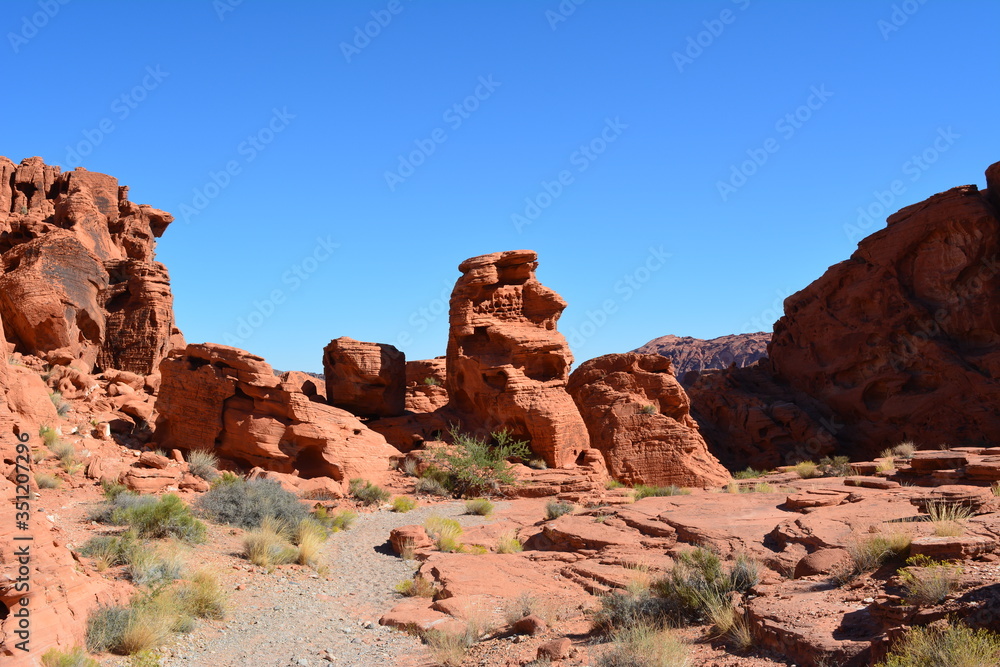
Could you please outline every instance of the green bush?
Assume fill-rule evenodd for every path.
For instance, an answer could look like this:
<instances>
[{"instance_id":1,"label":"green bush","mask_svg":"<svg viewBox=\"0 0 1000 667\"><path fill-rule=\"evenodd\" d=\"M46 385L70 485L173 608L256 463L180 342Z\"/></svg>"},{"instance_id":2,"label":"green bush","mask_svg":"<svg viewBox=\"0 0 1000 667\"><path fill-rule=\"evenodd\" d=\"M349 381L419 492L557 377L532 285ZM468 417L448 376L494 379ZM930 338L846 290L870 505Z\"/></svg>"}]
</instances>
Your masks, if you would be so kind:
<instances>
[{"instance_id":1,"label":"green bush","mask_svg":"<svg viewBox=\"0 0 1000 667\"><path fill-rule=\"evenodd\" d=\"M824 476L835 477L844 477L852 475L853 471L850 465L849 457L845 456L836 456L834 457L825 457L820 460L819 466L819 470Z\"/></svg>"},{"instance_id":2,"label":"green bush","mask_svg":"<svg viewBox=\"0 0 1000 667\"><path fill-rule=\"evenodd\" d=\"M745 592L760 582L759 565L747 556L739 556L729 571L725 571L718 556L706 548L698 547L679 555L668 575L653 583L653 589L667 602L670 609L684 620L693 621L705 620L709 611L727 605L729 594L733 592Z\"/></svg>"},{"instance_id":3,"label":"green bush","mask_svg":"<svg viewBox=\"0 0 1000 667\"><path fill-rule=\"evenodd\" d=\"M494 506L492 502L485 498L476 498L465 501L465 513L467 514L485 516L490 516L494 510Z\"/></svg>"},{"instance_id":4,"label":"green bush","mask_svg":"<svg viewBox=\"0 0 1000 667\"><path fill-rule=\"evenodd\" d=\"M749 467L744 470L732 473L732 477L737 480L742 479L749 479L758 478L768 474L769 471L757 470Z\"/></svg>"},{"instance_id":5,"label":"green bush","mask_svg":"<svg viewBox=\"0 0 1000 667\"><path fill-rule=\"evenodd\" d=\"M546 505L546 513L547 519L551 520L573 512L575 508L573 504L563 501L550 500Z\"/></svg>"},{"instance_id":6,"label":"green bush","mask_svg":"<svg viewBox=\"0 0 1000 667\"><path fill-rule=\"evenodd\" d=\"M287 525L278 520L271 517L264 517L259 526L250 530L245 534L243 542L243 551L248 560L257 565L271 570L278 565L297 562L299 555L298 550L289 543L289 530Z\"/></svg>"},{"instance_id":7,"label":"green bush","mask_svg":"<svg viewBox=\"0 0 1000 667\"><path fill-rule=\"evenodd\" d=\"M434 541L439 550L445 552L463 552L463 546L460 540L463 530L460 524L455 520L437 516L432 516L426 520L424 526L427 533Z\"/></svg>"},{"instance_id":8,"label":"green bush","mask_svg":"<svg viewBox=\"0 0 1000 667\"><path fill-rule=\"evenodd\" d=\"M58 431L52 427L46 425L39 428L39 434L42 439L45 446L51 449L60 439Z\"/></svg>"},{"instance_id":9,"label":"green bush","mask_svg":"<svg viewBox=\"0 0 1000 667\"><path fill-rule=\"evenodd\" d=\"M201 542L205 540L206 526L194 517L189 507L175 494L167 494L158 500L148 496L135 496L125 493L119 495L111 502L110 523L129 526L135 529L141 538L153 538L174 537L190 542Z\"/></svg>"},{"instance_id":10,"label":"green bush","mask_svg":"<svg viewBox=\"0 0 1000 667\"><path fill-rule=\"evenodd\" d=\"M451 483L447 485L459 496L481 495L498 491L500 486L513 484L516 480L512 467L506 459L515 457L527 460L532 455L527 441L516 441L507 429L491 433L492 443L485 438L465 434L453 427L450 432L453 443L451 447L435 450L432 458L433 464L447 475Z\"/></svg>"},{"instance_id":11,"label":"green bush","mask_svg":"<svg viewBox=\"0 0 1000 667\"><path fill-rule=\"evenodd\" d=\"M364 505L368 506L372 505L376 505L388 502L391 495L389 491L366 480L358 478L349 481L349 490L350 494Z\"/></svg>"},{"instance_id":12,"label":"green bush","mask_svg":"<svg viewBox=\"0 0 1000 667\"><path fill-rule=\"evenodd\" d=\"M58 489L61 485L61 480L54 475L45 473L36 473L34 476L36 483L39 489Z\"/></svg>"},{"instance_id":13,"label":"green bush","mask_svg":"<svg viewBox=\"0 0 1000 667\"><path fill-rule=\"evenodd\" d=\"M392 500L392 511L400 513L408 512L416 508L417 504L415 500L407 496L398 496Z\"/></svg>"},{"instance_id":14,"label":"green bush","mask_svg":"<svg viewBox=\"0 0 1000 667\"><path fill-rule=\"evenodd\" d=\"M55 391L50 394L50 399L53 405L56 409L57 415L61 418L65 418L70 409L70 405L65 401L61 392Z\"/></svg>"},{"instance_id":15,"label":"green bush","mask_svg":"<svg viewBox=\"0 0 1000 667\"><path fill-rule=\"evenodd\" d=\"M77 647L66 653L62 652L55 649L51 649L41 656L43 667L100 667L99 663L87 656L83 648Z\"/></svg>"},{"instance_id":16,"label":"green bush","mask_svg":"<svg viewBox=\"0 0 1000 667\"><path fill-rule=\"evenodd\" d=\"M424 476L417 480L414 492L447 497L452 493L444 483L432 476Z\"/></svg>"},{"instance_id":17,"label":"green bush","mask_svg":"<svg viewBox=\"0 0 1000 667\"><path fill-rule=\"evenodd\" d=\"M651 404L647 404L642 406L640 410L641 414L655 414L658 412L656 406Z\"/></svg>"},{"instance_id":18,"label":"green bush","mask_svg":"<svg viewBox=\"0 0 1000 667\"><path fill-rule=\"evenodd\" d=\"M820 467L815 463L811 461L801 461L793 467L793 470L800 478L807 479L819 476L820 473L818 469Z\"/></svg>"},{"instance_id":19,"label":"green bush","mask_svg":"<svg viewBox=\"0 0 1000 667\"><path fill-rule=\"evenodd\" d=\"M1000 664L1000 635L985 629L973 630L963 625L956 624L941 630L930 627L911 627L900 642L893 647L885 661L878 663L878 667L977 667Z\"/></svg>"},{"instance_id":20,"label":"green bush","mask_svg":"<svg viewBox=\"0 0 1000 667\"><path fill-rule=\"evenodd\" d=\"M424 377L423 384L430 386L438 386L442 383L438 379L432 376Z\"/></svg>"},{"instance_id":21,"label":"green bush","mask_svg":"<svg viewBox=\"0 0 1000 667\"><path fill-rule=\"evenodd\" d=\"M674 630L640 624L621 628L613 634L611 647L599 656L595 664L599 667L687 667L690 663L687 646L675 635Z\"/></svg>"},{"instance_id":22,"label":"green bush","mask_svg":"<svg viewBox=\"0 0 1000 667\"><path fill-rule=\"evenodd\" d=\"M203 514L213 522L233 525L246 529L251 529L260 526L265 517L274 517L289 526L294 526L309 516L309 510L294 494L282 488L277 481L258 479L249 482L238 477L230 481L224 481L225 473L198 502L198 507Z\"/></svg>"},{"instance_id":23,"label":"green bush","mask_svg":"<svg viewBox=\"0 0 1000 667\"><path fill-rule=\"evenodd\" d=\"M634 487L634 499L637 500L648 497L660 497L691 494L691 490L686 488L675 486L677 485L661 486L654 486L641 484Z\"/></svg>"},{"instance_id":24,"label":"green bush","mask_svg":"<svg viewBox=\"0 0 1000 667\"><path fill-rule=\"evenodd\" d=\"M127 564L131 559L132 553L139 547L140 543L137 532L133 529L129 529L118 535L101 535L90 538L80 549L81 554L94 559L98 571L102 571L110 567Z\"/></svg>"},{"instance_id":25,"label":"green bush","mask_svg":"<svg viewBox=\"0 0 1000 667\"><path fill-rule=\"evenodd\" d=\"M127 487L125 485L115 481L105 479L101 481L102 492L107 500L114 501L117 497L119 495L128 491Z\"/></svg>"}]
</instances>

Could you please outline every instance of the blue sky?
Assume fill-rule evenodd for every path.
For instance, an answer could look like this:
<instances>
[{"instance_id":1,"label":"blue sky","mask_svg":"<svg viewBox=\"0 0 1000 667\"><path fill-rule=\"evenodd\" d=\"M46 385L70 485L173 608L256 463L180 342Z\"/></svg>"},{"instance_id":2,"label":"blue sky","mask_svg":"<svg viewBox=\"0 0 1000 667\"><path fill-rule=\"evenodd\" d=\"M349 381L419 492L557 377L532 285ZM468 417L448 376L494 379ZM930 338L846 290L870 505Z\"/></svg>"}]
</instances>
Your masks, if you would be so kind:
<instances>
[{"instance_id":1,"label":"blue sky","mask_svg":"<svg viewBox=\"0 0 1000 667\"><path fill-rule=\"evenodd\" d=\"M560 324L578 360L634 348L663 333L707 337L771 327L782 300L852 253L860 237L882 227L886 213L958 184L984 184L983 170L1000 157L995 73L1000 5L994 2L850 2L559 0L267 2L260 0L179 1L9 0L0 7L1 53L7 75L1 154L110 173L131 187L131 199L170 211L178 218L159 242L158 257L171 271L177 319L189 342L227 342L264 356L278 369L320 370L323 345L338 336L397 344L412 360L445 353L448 298L462 259L489 252L527 247L540 252L539 278L569 302Z\"/></svg>"}]
</instances>

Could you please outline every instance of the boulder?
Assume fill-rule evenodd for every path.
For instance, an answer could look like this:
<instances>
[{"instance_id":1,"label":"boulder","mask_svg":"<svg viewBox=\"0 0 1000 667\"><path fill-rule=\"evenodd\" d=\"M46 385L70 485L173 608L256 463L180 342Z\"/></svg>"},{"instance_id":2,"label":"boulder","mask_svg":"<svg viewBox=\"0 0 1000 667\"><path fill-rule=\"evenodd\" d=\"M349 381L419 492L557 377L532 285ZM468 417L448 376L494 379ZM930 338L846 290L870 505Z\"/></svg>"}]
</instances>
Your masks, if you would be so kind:
<instances>
[{"instance_id":1,"label":"boulder","mask_svg":"<svg viewBox=\"0 0 1000 667\"><path fill-rule=\"evenodd\" d=\"M305 394L302 374L284 374L279 378L262 358L232 347L212 344L191 344L180 354L164 360L160 366L162 381L155 405L158 416L154 442L166 450L174 448L184 451L205 449L243 469L259 467L265 470L295 475L302 478L330 477L340 483L355 477L373 478L385 473L399 452L347 411L325 404L319 396Z\"/></svg>"},{"instance_id":2,"label":"boulder","mask_svg":"<svg viewBox=\"0 0 1000 667\"><path fill-rule=\"evenodd\" d=\"M846 549L836 548L818 549L804 557L795 566L794 575L796 579L804 577L820 575L830 575L849 565L851 560L850 554Z\"/></svg>"},{"instance_id":3,"label":"boulder","mask_svg":"<svg viewBox=\"0 0 1000 667\"><path fill-rule=\"evenodd\" d=\"M722 486L730 479L729 473L709 451L690 412L690 403L686 393L674 376L670 359L659 355L629 353L606 355L583 363L570 377L567 387L587 425L592 447L602 452L610 473L615 479L630 485L642 484L699 487Z\"/></svg>"},{"instance_id":4,"label":"boulder","mask_svg":"<svg viewBox=\"0 0 1000 667\"><path fill-rule=\"evenodd\" d=\"M331 405L364 417L389 417L401 415L405 411L406 381L406 364L404 354L391 345L358 341L345 337L332 340L324 349L323 360L327 399Z\"/></svg>"},{"instance_id":5,"label":"boulder","mask_svg":"<svg viewBox=\"0 0 1000 667\"><path fill-rule=\"evenodd\" d=\"M446 361L444 357L439 357L434 359L410 361L406 361L406 392L405 407L407 411L418 413L429 413L448 405L448 393L446 387Z\"/></svg>"}]
</instances>

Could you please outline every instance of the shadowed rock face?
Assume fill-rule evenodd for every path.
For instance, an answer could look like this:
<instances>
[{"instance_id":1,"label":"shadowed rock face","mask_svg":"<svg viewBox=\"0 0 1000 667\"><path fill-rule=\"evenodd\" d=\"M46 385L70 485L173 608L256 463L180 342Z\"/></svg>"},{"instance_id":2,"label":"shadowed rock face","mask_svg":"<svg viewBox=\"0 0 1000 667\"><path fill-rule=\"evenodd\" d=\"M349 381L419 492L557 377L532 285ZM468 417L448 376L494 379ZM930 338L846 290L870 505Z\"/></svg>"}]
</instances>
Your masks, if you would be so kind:
<instances>
[{"instance_id":1,"label":"shadowed rock face","mask_svg":"<svg viewBox=\"0 0 1000 667\"><path fill-rule=\"evenodd\" d=\"M751 368L705 375L690 388L695 413L720 456L736 448L760 462L786 463L831 449L863 459L907 439L923 447L976 445L1000 439L1000 302L996 297L1000 284L1000 162L986 170L988 190L980 191L974 185L958 187L903 209L888 218L887 227L862 240L852 257L830 268L820 279L785 300L785 315L775 325L767 362Z\"/></svg>"},{"instance_id":2,"label":"shadowed rock face","mask_svg":"<svg viewBox=\"0 0 1000 667\"><path fill-rule=\"evenodd\" d=\"M324 350L323 363L327 394L330 404L364 417L388 417L401 415L405 409L406 385L406 356L392 345L357 341L343 336L331 341Z\"/></svg>"},{"instance_id":3,"label":"shadowed rock face","mask_svg":"<svg viewBox=\"0 0 1000 667\"><path fill-rule=\"evenodd\" d=\"M18 165L0 156L0 262L4 270L0 282L0 306L8 338L18 352L40 356L53 364L75 363L88 372L95 367L151 374L180 337L174 323L168 273L162 264L154 262L155 237L159 237L173 219L168 213L128 201L128 188L119 186L116 178L80 169L65 173L32 157Z\"/></svg>"},{"instance_id":4,"label":"shadowed rock face","mask_svg":"<svg viewBox=\"0 0 1000 667\"><path fill-rule=\"evenodd\" d=\"M690 400L673 374L670 360L664 356L629 353L607 355L587 361L571 374L568 387L588 427L592 446L602 452L610 473L615 479L628 484L674 485L692 487L723 486L729 479L729 474L710 453L690 412Z\"/></svg>"},{"instance_id":5,"label":"shadowed rock face","mask_svg":"<svg viewBox=\"0 0 1000 667\"><path fill-rule=\"evenodd\" d=\"M675 375L682 383L686 384L685 375L689 372L699 372L707 370L727 369L734 364L738 367L745 367L766 356L768 343L771 337L771 333L760 332L724 336L707 340L690 337L681 337L670 335L658 337L632 352L643 354L658 354L668 357L672 362Z\"/></svg>"},{"instance_id":6,"label":"shadowed rock face","mask_svg":"<svg viewBox=\"0 0 1000 667\"><path fill-rule=\"evenodd\" d=\"M450 402L448 407L465 423L486 431L509 427L517 436L530 440L532 449L551 466L570 465L589 445L589 437L582 419L565 388L572 359L566 339L556 330L556 323L566 304L558 294L540 284L535 276L538 255L531 251L507 251L468 259L458 267L463 274L458 280L451 298L446 384Z\"/></svg>"}]
</instances>

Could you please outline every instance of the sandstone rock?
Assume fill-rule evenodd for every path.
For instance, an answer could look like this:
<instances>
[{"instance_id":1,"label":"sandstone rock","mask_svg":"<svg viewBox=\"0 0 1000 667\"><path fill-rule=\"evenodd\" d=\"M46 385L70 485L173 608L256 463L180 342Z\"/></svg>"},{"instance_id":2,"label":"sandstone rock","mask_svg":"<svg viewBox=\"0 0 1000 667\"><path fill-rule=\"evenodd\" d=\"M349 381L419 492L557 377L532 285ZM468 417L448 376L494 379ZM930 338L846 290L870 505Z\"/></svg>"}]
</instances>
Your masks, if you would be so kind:
<instances>
[{"instance_id":1,"label":"sandstone rock","mask_svg":"<svg viewBox=\"0 0 1000 667\"><path fill-rule=\"evenodd\" d=\"M1000 457L987 457L966 465L965 472L969 479L973 480L993 482L1000 481Z\"/></svg>"},{"instance_id":2,"label":"sandstone rock","mask_svg":"<svg viewBox=\"0 0 1000 667\"><path fill-rule=\"evenodd\" d=\"M556 323L566 304L555 292L541 285L536 278L537 254L523 249L469 258L458 267L462 274L451 295L450 328L447 356L447 387L451 408L464 425L486 433L508 427L516 437L528 440L534 452L551 467L570 466L589 445L587 429L575 405L565 389L572 357L566 339L556 331Z\"/></svg>"},{"instance_id":3,"label":"sandstone rock","mask_svg":"<svg viewBox=\"0 0 1000 667\"><path fill-rule=\"evenodd\" d=\"M1000 249L1000 224L994 188L982 193L972 185L955 188L903 209L888 218L887 226L862 240L852 258L831 267L820 279L785 300L785 314L775 325L766 366L760 361L757 377L743 369L719 372L724 377L691 391L695 416L716 453L735 450L745 462L751 454L772 450L772 460L814 459L831 450L864 460L906 439L928 448L944 442L954 446L978 446L1000 439L1000 414L994 408L1000 401L1000 320L995 295L1000 284L1000 268L995 259ZM801 414L791 422L771 418L762 435L748 419L748 410L761 409L767 417L778 401L791 401ZM711 392L731 392L720 399ZM996 179L996 165L987 170Z\"/></svg>"},{"instance_id":4,"label":"sandstone rock","mask_svg":"<svg viewBox=\"0 0 1000 667\"><path fill-rule=\"evenodd\" d=\"M801 492L789 495L786 499L785 506L789 509L795 511L820 507L827 507L839 505L847 500L849 494L846 492L840 492L830 489L809 489Z\"/></svg>"},{"instance_id":5,"label":"sandstone rock","mask_svg":"<svg viewBox=\"0 0 1000 667\"><path fill-rule=\"evenodd\" d=\"M942 505L959 505L975 511L994 498L989 488L966 485L942 485L910 499L911 504L926 512L929 505L933 504Z\"/></svg>"},{"instance_id":6,"label":"sandstone rock","mask_svg":"<svg viewBox=\"0 0 1000 667\"><path fill-rule=\"evenodd\" d=\"M640 484L704 487L724 485L730 478L729 474L709 452L690 413L690 402L684 390L673 374L670 359L657 355L628 353L607 355L587 361L572 373L567 387L587 425L592 446L602 452L610 473L615 479L631 485Z\"/></svg>"},{"instance_id":7,"label":"sandstone rock","mask_svg":"<svg viewBox=\"0 0 1000 667\"><path fill-rule=\"evenodd\" d=\"M205 480L189 473L183 473L177 487L183 490L187 490L201 493L209 491L211 487L211 484Z\"/></svg>"},{"instance_id":8,"label":"sandstone rock","mask_svg":"<svg viewBox=\"0 0 1000 667\"><path fill-rule=\"evenodd\" d=\"M397 555L401 555L408 550L412 552L433 547L434 543L427 534L423 526L419 525L409 525L393 529L390 533L390 542L394 551Z\"/></svg>"},{"instance_id":9,"label":"sandstone rock","mask_svg":"<svg viewBox=\"0 0 1000 667\"><path fill-rule=\"evenodd\" d=\"M406 361L406 394L405 407L407 411L418 413L429 413L444 407L448 402L448 393L446 387L446 361L444 357L439 357L434 359L411 361Z\"/></svg>"},{"instance_id":10,"label":"sandstone rock","mask_svg":"<svg viewBox=\"0 0 1000 667\"><path fill-rule=\"evenodd\" d=\"M131 490L141 493L158 493L172 487L177 487L183 474L179 468L168 468L164 469L131 467L127 469L120 481Z\"/></svg>"},{"instance_id":11,"label":"sandstone rock","mask_svg":"<svg viewBox=\"0 0 1000 667\"><path fill-rule=\"evenodd\" d=\"M390 460L400 454L379 435L370 430L350 413L323 403L303 393L301 378L287 374L277 378L263 359L238 349L214 344L192 344L180 355L166 359L161 364L162 383L155 407L158 414L155 442L165 449L175 448L185 451L200 449L213 450L219 457L245 469L256 467L306 478L329 477L339 482L355 477L371 478L388 471Z\"/></svg>"},{"instance_id":12,"label":"sandstone rock","mask_svg":"<svg viewBox=\"0 0 1000 667\"><path fill-rule=\"evenodd\" d=\"M391 345L356 341L345 336L331 341L324 350L323 361L327 397L330 404L364 417L388 417L401 415L405 411L406 381L406 364L404 354Z\"/></svg>"},{"instance_id":13,"label":"sandstone rock","mask_svg":"<svg viewBox=\"0 0 1000 667\"><path fill-rule=\"evenodd\" d=\"M796 579L803 577L832 574L850 563L851 558L850 554L846 549L834 548L828 548L815 551L802 558L795 566L794 575Z\"/></svg>"},{"instance_id":14,"label":"sandstone rock","mask_svg":"<svg viewBox=\"0 0 1000 667\"><path fill-rule=\"evenodd\" d=\"M707 340L669 335L658 337L632 352L643 354L656 354L664 356L671 360L676 376L682 383L686 385L685 376L691 372L697 374L703 371L727 369L733 366L740 368L750 365L766 355L767 345L771 337L770 333L759 332L724 336Z\"/></svg>"},{"instance_id":15,"label":"sandstone rock","mask_svg":"<svg viewBox=\"0 0 1000 667\"><path fill-rule=\"evenodd\" d=\"M516 621L512 626L513 631L518 634L534 636L539 634L543 634L548 628L547 623L540 617L534 614L531 614Z\"/></svg>"},{"instance_id":16,"label":"sandstone rock","mask_svg":"<svg viewBox=\"0 0 1000 667\"><path fill-rule=\"evenodd\" d=\"M930 471L954 469L964 466L968 460L966 455L961 453L949 451L916 451L908 464L916 471Z\"/></svg>"},{"instance_id":17,"label":"sandstone rock","mask_svg":"<svg viewBox=\"0 0 1000 667\"><path fill-rule=\"evenodd\" d=\"M910 554L914 556L923 555L936 560L963 560L994 551L996 547L996 540L984 537L971 535L948 537L931 536L914 538L911 543Z\"/></svg>"},{"instance_id":18,"label":"sandstone rock","mask_svg":"<svg viewBox=\"0 0 1000 667\"><path fill-rule=\"evenodd\" d=\"M865 477L849 477L844 479L845 485L850 486L878 489L893 489L901 486L897 481L879 478Z\"/></svg>"},{"instance_id":19,"label":"sandstone rock","mask_svg":"<svg viewBox=\"0 0 1000 667\"><path fill-rule=\"evenodd\" d=\"M141 467L160 469L166 469L170 464L170 459L165 456L158 455L152 452L143 452L136 463Z\"/></svg>"},{"instance_id":20,"label":"sandstone rock","mask_svg":"<svg viewBox=\"0 0 1000 667\"><path fill-rule=\"evenodd\" d=\"M540 645L537 650L537 660L564 660L572 655L573 646L572 642L569 638L563 637L557 639L551 640Z\"/></svg>"}]
</instances>

